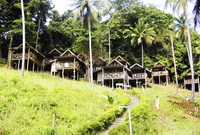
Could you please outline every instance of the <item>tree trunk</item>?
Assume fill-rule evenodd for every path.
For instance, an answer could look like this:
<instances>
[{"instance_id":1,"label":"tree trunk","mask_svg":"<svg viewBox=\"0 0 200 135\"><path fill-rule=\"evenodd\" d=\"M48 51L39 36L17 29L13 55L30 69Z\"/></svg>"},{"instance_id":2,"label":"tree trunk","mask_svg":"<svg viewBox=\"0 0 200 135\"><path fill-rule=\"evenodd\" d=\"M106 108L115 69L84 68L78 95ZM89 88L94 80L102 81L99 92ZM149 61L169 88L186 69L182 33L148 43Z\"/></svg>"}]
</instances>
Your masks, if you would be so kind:
<instances>
[{"instance_id":1,"label":"tree trunk","mask_svg":"<svg viewBox=\"0 0 200 135\"><path fill-rule=\"evenodd\" d=\"M111 60L111 49L110 36L110 28L108 28L108 36L109 40L108 38L109 42L109 63Z\"/></svg>"},{"instance_id":2,"label":"tree trunk","mask_svg":"<svg viewBox=\"0 0 200 135\"><path fill-rule=\"evenodd\" d=\"M8 50L7 64L8 67L12 66L11 65L11 54L12 56L11 51L13 41L13 37L11 36L9 45Z\"/></svg>"},{"instance_id":3,"label":"tree trunk","mask_svg":"<svg viewBox=\"0 0 200 135\"><path fill-rule=\"evenodd\" d=\"M172 35L170 35L171 42L172 48L173 59L174 65L175 74L176 82L176 95L178 95L178 82L177 73L176 64L174 51L174 47Z\"/></svg>"},{"instance_id":4,"label":"tree trunk","mask_svg":"<svg viewBox=\"0 0 200 135\"><path fill-rule=\"evenodd\" d=\"M37 50L38 46L39 35L40 27L40 19L39 17L38 28L36 38L36 45L35 47Z\"/></svg>"},{"instance_id":5,"label":"tree trunk","mask_svg":"<svg viewBox=\"0 0 200 135\"><path fill-rule=\"evenodd\" d=\"M22 26L23 34L22 32L23 38L22 36L23 40L23 44L22 55L22 63L21 76L24 77L24 73L25 59L25 20L24 11L24 7L23 0L21 0L21 5L22 19Z\"/></svg>"},{"instance_id":6,"label":"tree trunk","mask_svg":"<svg viewBox=\"0 0 200 135\"><path fill-rule=\"evenodd\" d=\"M188 26L187 27L188 41L189 56L189 60L191 72L192 80L191 79L192 83L192 88L190 101L193 102L194 102L195 93L195 89L194 76L194 69L193 62L192 49L191 45L190 32Z\"/></svg>"},{"instance_id":7,"label":"tree trunk","mask_svg":"<svg viewBox=\"0 0 200 135\"><path fill-rule=\"evenodd\" d=\"M92 85L93 83L93 71L92 58L92 49L91 36L91 25L90 18L88 19L88 23L89 37L89 44L90 58L90 81Z\"/></svg>"},{"instance_id":8,"label":"tree trunk","mask_svg":"<svg viewBox=\"0 0 200 135\"><path fill-rule=\"evenodd\" d=\"M141 43L142 56L142 67L144 67L144 54L143 43Z\"/></svg>"}]
</instances>

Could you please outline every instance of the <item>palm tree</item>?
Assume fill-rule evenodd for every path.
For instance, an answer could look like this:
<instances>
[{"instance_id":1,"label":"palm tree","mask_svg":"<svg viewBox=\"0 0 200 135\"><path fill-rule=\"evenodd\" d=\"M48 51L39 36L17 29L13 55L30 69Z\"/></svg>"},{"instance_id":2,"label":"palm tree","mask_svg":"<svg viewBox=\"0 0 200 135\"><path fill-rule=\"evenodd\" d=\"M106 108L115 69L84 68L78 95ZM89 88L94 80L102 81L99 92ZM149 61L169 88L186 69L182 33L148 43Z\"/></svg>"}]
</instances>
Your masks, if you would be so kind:
<instances>
[{"instance_id":1,"label":"palm tree","mask_svg":"<svg viewBox=\"0 0 200 135\"><path fill-rule=\"evenodd\" d=\"M183 11L183 15L185 19L186 23L187 35L186 47L187 49L188 55L190 66L192 77L192 89L190 101L193 102L194 102L195 87L194 80L194 69L193 62L192 49L191 45L190 32L188 26L187 10L188 5L190 1L188 0L166 0L165 7L167 7L167 5L168 5L172 6L174 12L182 10Z\"/></svg>"},{"instance_id":2,"label":"palm tree","mask_svg":"<svg viewBox=\"0 0 200 135\"><path fill-rule=\"evenodd\" d=\"M77 10L74 19L75 17L75 22L77 19L81 19L83 23L86 22L88 27L89 35L89 43L90 59L90 82L93 83L93 74L92 57L92 49L91 32L91 22L92 20L97 21L99 20L99 15L97 11L96 12L96 8L99 12L100 11L104 9L110 4L108 4L109 2L105 0L78 0L73 4L75 5Z\"/></svg>"},{"instance_id":3,"label":"palm tree","mask_svg":"<svg viewBox=\"0 0 200 135\"><path fill-rule=\"evenodd\" d=\"M155 35L155 31L154 30L148 23L144 23L144 18L140 19L137 24L136 22L135 24L135 28L131 27L129 28L131 29L127 29L123 32L126 34L127 33L126 39L128 37L132 38L131 39L131 44L137 43L137 45L141 45L142 55L142 67L144 67L144 52L143 45L144 43L148 45L151 44L154 39Z\"/></svg>"},{"instance_id":4,"label":"palm tree","mask_svg":"<svg viewBox=\"0 0 200 135\"><path fill-rule=\"evenodd\" d=\"M177 17L172 26L172 28L173 26L176 32L176 37L180 37L182 40L182 41L186 42L187 40L187 28L186 24L187 26L185 18L182 14L178 19Z\"/></svg>"},{"instance_id":5,"label":"palm tree","mask_svg":"<svg viewBox=\"0 0 200 135\"><path fill-rule=\"evenodd\" d=\"M21 5L22 19L22 26L23 34L22 32L23 38L23 43L22 56L22 67L21 72L22 70L21 75L23 78L24 76L24 72L25 58L25 20L24 11L24 7L23 0L21 0Z\"/></svg>"},{"instance_id":6,"label":"palm tree","mask_svg":"<svg viewBox=\"0 0 200 135\"><path fill-rule=\"evenodd\" d=\"M199 21L200 23L200 1L198 0L196 0L196 1L193 11L195 15L194 20L195 28L196 26Z\"/></svg>"}]
</instances>

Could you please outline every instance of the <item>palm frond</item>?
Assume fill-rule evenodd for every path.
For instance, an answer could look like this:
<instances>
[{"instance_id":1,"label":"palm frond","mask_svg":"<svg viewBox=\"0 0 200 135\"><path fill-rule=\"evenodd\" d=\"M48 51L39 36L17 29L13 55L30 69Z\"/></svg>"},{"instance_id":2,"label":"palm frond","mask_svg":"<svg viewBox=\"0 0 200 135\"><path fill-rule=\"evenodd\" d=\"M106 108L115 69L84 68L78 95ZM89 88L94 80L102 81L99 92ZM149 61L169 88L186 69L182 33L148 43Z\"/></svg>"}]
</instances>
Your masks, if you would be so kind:
<instances>
[{"instance_id":1,"label":"palm frond","mask_svg":"<svg viewBox=\"0 0 200 135\"><path fill-rule=\"evenodd\" d=\"M196 0L195 6L194 7L193 12L195 15L194 19L195 29L196 27L198 22L199 24L200 20L200 1L198 0Z\"/></svg>"}]
</instances>

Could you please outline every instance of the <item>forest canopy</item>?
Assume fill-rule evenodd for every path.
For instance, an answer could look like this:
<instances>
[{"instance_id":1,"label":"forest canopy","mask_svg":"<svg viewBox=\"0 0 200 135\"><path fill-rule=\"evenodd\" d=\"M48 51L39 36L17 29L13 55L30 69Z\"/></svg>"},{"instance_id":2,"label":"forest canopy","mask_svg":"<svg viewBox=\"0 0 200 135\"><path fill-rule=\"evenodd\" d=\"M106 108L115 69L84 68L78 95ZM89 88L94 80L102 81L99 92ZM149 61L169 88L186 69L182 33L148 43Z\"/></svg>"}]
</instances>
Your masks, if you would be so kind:
<instances>
[{"instance_id":1,"label":"forest canopy","mask_svg":"<svg viewBox=\"0 0 200 135\"><path fill-rule=\"evenodd\" d=\"M119 55L126 59L131 64L138 63L142 65L142 51L144 56L144 66L150 68L158 61L160 61L168 66L172 71L173 74L174 72L171 46L170 39L170 34L174 35L173 36L175 53L179 77L190 68L187 51L183 37L180 33L184 33L184 17L179 17L177 18L158 9L154 6L150 5L145 5L137 1L129 0L120 1L116 0L112 0L109 5L110 7L98 16L99 21L91 20L92 45L93 59L100 57L109 60L108 53L109 37L110 35L111 54L111 58L114 58ZM56 48L63 53L66 49L70 49L78 54L82 53L89 57L88 34L88 29L81 19L75 22L74 20L75 12L67 9L61 16L56 10L53 10L53 5L50 0L24 0L26 27L26 42L30 45L38 49L44 55L54 48ZM20 4L19 0L0 0L0 57L7 58L9 45L14 47L22 44L22 37L21 21L22 23ZM200 35L191 28L190 27L194 66L194 70L200 74ZM47 17L51 20L47 24Z\"/></svg>"}]
</instances>

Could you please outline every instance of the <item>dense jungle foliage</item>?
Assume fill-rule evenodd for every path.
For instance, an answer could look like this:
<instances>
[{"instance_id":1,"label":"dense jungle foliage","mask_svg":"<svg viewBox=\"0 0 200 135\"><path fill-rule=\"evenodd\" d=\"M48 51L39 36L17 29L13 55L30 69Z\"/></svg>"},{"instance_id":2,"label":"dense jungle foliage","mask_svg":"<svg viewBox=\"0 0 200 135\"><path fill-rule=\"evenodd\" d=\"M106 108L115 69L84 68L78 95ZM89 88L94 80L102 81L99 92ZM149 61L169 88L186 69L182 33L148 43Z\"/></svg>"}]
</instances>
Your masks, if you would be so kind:
<instances>
[{"instance_id":1,"label":"dense jungle foliage","mask_svg":"<svg viewBox=\"0 0 200 135\"><path fill-rule=\"evenodd\" d=\"M151 68L157 61L160 61L172 69L172 73L174 73L170 37L171 33L173 36L178 75L180 76L190 68L189 63L185 40L183 34L187 31L184 28L185 24L184 17L176 18L159 10L155 7L151 5L145 5L137 1L131 0L126 0L122 1L112 0L110 8L100 15L99 21L91 20L92 43L93 59L94 59L100 56L108 60L109 33L110 33L111 49L111 57L114 58L119 55L123 57L132 64L137 63L142 64L142 45L144 49L144 64L147 68ZM26 24L26 42L35 47L44 54L47 54L51 49L56 48L62 52L67 49L71 49L78 54L82 53L89 57L88 34L88 29L81 20L74 21L75 13L71 10L66 9L66 11L61 15L55 10L53 10L53 5L50 0L27 0L24 4L25 8ZM7 54L9 46L17 46L22 44L21 33L21 17L20 2L17 0L1 0L0 25L0 57L7 58ZM190 31L191 32L192 48L194 59L194 68L196 72L200 72L200 48L199 44L200 40L199 34L191 28ZM47 18L51 19L47 24Z\"/></svg>"}]
</instances>

